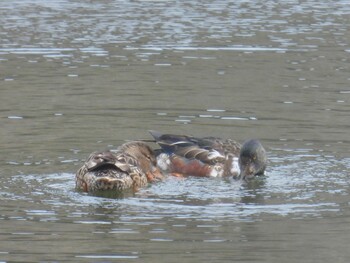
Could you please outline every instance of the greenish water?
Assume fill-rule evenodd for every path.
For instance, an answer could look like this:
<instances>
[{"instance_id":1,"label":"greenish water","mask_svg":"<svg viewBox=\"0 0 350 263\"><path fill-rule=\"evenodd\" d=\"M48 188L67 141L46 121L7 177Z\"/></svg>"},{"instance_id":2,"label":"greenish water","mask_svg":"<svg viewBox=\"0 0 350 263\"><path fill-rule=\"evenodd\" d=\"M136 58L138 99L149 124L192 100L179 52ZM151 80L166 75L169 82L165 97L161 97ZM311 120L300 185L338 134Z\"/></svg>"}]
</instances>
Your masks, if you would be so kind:
<instances>
[{"instance_id":1,"label":"greenish water","mask_svg":"<svg viewBox=\"0 0 350 263\"><path fill-rule=\"evenodd\" d=\"M347 1L303 1L193 1L53 1L28 0L24 1L3 1L0 5L0 136L1 154L0 262L297 262L348 262L349 212L349 98L350 6ZM249 138L259 138L267 149L269 157L267 176L244 185L232 181L191 178L184 181L172 178L136 193L118 197L85 195L74 190L74 173L91 151L115 147L129 139L150 139L149 129L200 136L210 135L236 139L241 142Z\"/></svg>"}]
</instances>

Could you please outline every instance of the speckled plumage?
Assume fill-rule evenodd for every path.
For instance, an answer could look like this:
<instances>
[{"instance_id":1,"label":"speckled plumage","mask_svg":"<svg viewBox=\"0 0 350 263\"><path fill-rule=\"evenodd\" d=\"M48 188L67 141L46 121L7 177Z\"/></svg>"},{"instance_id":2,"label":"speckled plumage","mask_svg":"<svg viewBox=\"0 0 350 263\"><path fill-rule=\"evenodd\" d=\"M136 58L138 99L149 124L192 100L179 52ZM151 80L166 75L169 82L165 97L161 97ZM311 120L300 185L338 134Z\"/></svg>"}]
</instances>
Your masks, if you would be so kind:
<instances>
[{"instance_id":1,"label":"speckled plumage","mask_svg":"<svg viewBox=\"0 0 350 263\"><path fill-rule=\"evenodd\" d=\"M141 187L145 187L148 183L162 179L162 174L156 166L156 158L152 149L146 144L142 142L129 142L119 146L116 152L107 151L99 152L95 152L91 154L80 169L76 172L76 188L86 192L93 192L103 190L110 190L121 191L129 189L136 190Z\"/></svg>"}]
</instances>

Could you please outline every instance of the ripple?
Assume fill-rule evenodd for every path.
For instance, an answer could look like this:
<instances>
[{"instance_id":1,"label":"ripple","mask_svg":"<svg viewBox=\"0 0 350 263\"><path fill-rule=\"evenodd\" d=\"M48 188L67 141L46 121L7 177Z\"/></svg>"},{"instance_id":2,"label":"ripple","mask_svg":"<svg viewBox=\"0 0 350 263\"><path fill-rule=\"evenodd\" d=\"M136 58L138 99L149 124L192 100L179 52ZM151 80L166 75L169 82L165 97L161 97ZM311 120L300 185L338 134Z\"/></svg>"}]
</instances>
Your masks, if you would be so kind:
<instances>
[{"instance_id":1,"label":"ripple","mask_svg":"<svg viewBox=\"0 0 350 263\"><path fill-rule=\"evenodd\" d=\"M174 240L173 239L165 238L154 238L150 239L150 241L161 242L173 242Z\"/></svg>"},{"instance_id":2,"label":"ripple","mask_svg":"<svg viewBox=\"0 0 350 263\"><path fill-rule=\"evenodd\" d=\"M136 255L77 255L76 258L80 258L95 259L137 259L140 257Z\"/></svg>"},{"instance_id":3,"label":"ripple","mask_svg":"<svg viewBox=\"0 0 350 263\"><path fill-rule=\"evenodd\" d=\"M42 54L40 55L49 54L57 54L57 52L68 52L76 50L77 49L71 48L45 48L33 47L31 48L0 48L0 52L5 52L15 54Z\"/></svg>"},{"instance_id":4,"label":"ripple","mask_svg":"<svg viewBox=\"0 0 350 263\"><path fill-rule=\"evenodd\" d=\"M166 181L141 190L134 196L121 196L116 199L87 195L74 191L74 175L70 174L32 175L14 177L12 183L27 185L27 191L10 195L3 193L2 198L36 199L37 196L42 202L64 208L71 206L115 206L127 212L120 219L126 222L149 221L160 220L166 216L177 218L208 218L226 220L230 218L236 220L253 220L261 214L273 214L281 216L293 215L318 216L325 212L340 212L341 208L336 199L332 202L332 195L342 196L347 190L347 176L337 170L346 170L347 161L337 161L330 156L326 157L312 153L312 149L299 149L283 157L271 156L268 176L260 178L246 184L234 181L210 178L189 178L185 180L169 177ZM88 215L82 213L74 213L74 222L80 224L111 224L111 221L83 219ZM25 211L28 216L47 217L58 216L54 210L39 210L34 209ZM33 190L39 186L41 190L38 195L33 195ZM326 176L331 176L335 179L325 184ZM321 201L329 194L328 202ZM130 231L125 229L119 231Z\"/></svg>"},{"instance_id":5,"label":"ripple","mask_svg":"<svg viewBox=\"0 0 350 263\"><path fill-rule=\"evenodd\" d=\"M242 46L220 47L206 47L184 46L152 46L134 47L130 46L125 48L127 50L142 50L161 51L166 50L187 51L241 51L248 52L246 51L255 52L263 52L261 51L268 52L285 52L289 50L285 48L258 47L248 46ZM301 49L297 51L308 51L305 49ZM292 51L296 51L295 49Z\"/></svg>"},{"instance_id":6,"label":"ripple","mask_svg":"<svg viewBox=\"0 0 350 263\"><path fill-rule=\"evenodd\" d=\"M7 117L9 119L16 120L20 120L24 118L25 117L21 116L12 115Z\"/></svg>"}]
</instances>

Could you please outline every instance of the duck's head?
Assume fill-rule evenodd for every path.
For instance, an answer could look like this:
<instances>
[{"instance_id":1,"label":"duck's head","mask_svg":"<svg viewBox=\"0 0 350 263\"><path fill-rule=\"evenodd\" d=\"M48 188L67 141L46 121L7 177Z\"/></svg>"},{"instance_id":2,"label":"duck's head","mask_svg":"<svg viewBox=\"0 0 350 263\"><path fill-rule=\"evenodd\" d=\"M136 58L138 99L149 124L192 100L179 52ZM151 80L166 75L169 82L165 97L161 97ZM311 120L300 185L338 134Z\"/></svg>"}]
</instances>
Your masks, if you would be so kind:
<instances>
[{"instance_id":1,"label":"duck's head","mask_svg":"<svg viewBox=\"0 0 350 263\"><path fill-rule=\"evenodd\" d=\"M162 181L164 178L163 174L157 166L157 161L155 152L146 143L138 141L134 141L132 142L126 143L122 146L122 150L136 159L138 163L139 167L147 176L148 182Z\"/></svg>"},{"instance_id":2,"label":"duck's head","mask_svg":"<svg viewBox=\"0 0 350 263\"><path fill-rule=\"evenodd\" d=\"M257 175L263 175L265 171L267 163L267 159L266 152L262 145L258 140L253 139L245 142L242 146L240 152L239 160L240 174L240 178L244 180L250 179Z\"/></svg>"}]
</instances>

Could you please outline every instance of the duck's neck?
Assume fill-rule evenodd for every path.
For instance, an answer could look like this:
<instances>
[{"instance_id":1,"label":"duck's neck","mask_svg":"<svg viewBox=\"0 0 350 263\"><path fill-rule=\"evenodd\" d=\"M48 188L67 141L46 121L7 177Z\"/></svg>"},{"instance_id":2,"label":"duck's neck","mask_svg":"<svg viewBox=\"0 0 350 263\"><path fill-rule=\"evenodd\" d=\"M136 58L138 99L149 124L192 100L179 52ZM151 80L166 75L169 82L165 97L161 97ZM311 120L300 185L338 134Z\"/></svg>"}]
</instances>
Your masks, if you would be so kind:
<instances>
[{"instance_id":1,"label":"duck's neck","mask_svg":"<svg viewBox=\"0 0 350 263\"><path fill-rule=\"evenodd\" d=\"M228 154L225 161L224 166L224 171L223 176L228 177L228 176L232 176L236 178L238 178L240 174L240 170L238 161L238 157L237 157L232 154Z\"/></svg>"}]
</instances>

